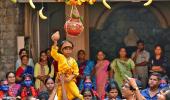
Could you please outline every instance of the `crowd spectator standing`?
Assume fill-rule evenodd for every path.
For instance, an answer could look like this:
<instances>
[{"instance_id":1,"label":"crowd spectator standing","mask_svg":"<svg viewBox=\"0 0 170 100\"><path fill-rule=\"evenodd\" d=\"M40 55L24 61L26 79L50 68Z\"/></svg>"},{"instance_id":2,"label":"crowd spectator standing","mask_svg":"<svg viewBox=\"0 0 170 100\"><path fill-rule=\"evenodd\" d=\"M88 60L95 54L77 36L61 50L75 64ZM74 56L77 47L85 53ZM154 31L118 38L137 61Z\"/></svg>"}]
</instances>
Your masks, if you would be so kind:
<instances>
[{"instance_id":1,"label":"crowd spectator standing","mask_svg":"<svg viewBox=\"0 0 170 100\"><path fill-rule=\"evenodd\" d=\"M118 84L118 85L120 89L123 83L123 80L125 80L125 75L130 76L128 77L133 77L133 75L135 72L135 65L132 59L128 58L127 54L126 49L125 47L121 47L119 50L118 58L114 59L111 63L110 68L111 66L110 74L110 78L113 78Z\"/></svg>"},{"instance_id":2,"label":"crowd spectator standing","mask_svg":"<svg viewBox=\"0 0 170 100\"><path fill-rule=\"evenodd\" d=\"M105 56L106 56L104 52L102 51L98 51L97 56L97 62L95 66L95 74L96 80L97 92L99 96L100 99L104 99L106 94L105 93L105 86L108 80L108 71L107 70L110 63L106 58L105 60Z\"/></svg>"},{"instance_id":3,"label":"crowd spectator standing","mask_svg":"<svg viewBox=\"0 0 170 100\"><path fill-rule=\"evenodd\" d=\"M143 88L145 88L147 84L148 76L148 64L150 56L149 52L145 50L145 48L144 41L140 40L137 42L137 49L132 55L132 57L131 57L135 64L135 72L134 77L142 81L143 85Z\"/></svg>"}]
</instances>

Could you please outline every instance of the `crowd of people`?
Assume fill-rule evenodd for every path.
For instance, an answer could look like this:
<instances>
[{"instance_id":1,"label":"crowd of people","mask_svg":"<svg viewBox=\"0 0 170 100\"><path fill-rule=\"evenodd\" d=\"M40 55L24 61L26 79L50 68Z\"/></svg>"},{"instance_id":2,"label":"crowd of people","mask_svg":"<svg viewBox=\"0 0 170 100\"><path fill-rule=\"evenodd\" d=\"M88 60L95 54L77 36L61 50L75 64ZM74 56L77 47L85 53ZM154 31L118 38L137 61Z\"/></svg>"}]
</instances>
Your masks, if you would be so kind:
<instances>
[{"instance_id":1,"label":"crowd of people","mask_svg":"<svg viewBox=\"0 0 170 100\"><path fill-rule=\"evenodd\" d=\"M74 46L71 41L65 40L58 46L58 41L60 37L58 31L52 35L53 46L50 48L40 52L39 61L36 63L33 62L33 59L28 56L27 50L23 48L19 52L19 57L17 61L15 66L16 70L13 72L8 72L3 80L1 80L0 87L0 100L37 100L35 99L43 100L123 100L170 100L170 93L168 73L170 68L169 69L168 59L165 55L163 47L160 45L155 45L153 52L153 57L145 48L144 41L140 40L137 43L137 47L136 51L132 53L131 57L127 56L127 52L126 47L121 47L118 52L118 56L111 61L107 60L106 53L100 49L96 55L96 61L91 60L86 58L86 52L83 50L79 50L77 54L77 61L70 56L73 51Z\"/></svg>"}]
</instances>

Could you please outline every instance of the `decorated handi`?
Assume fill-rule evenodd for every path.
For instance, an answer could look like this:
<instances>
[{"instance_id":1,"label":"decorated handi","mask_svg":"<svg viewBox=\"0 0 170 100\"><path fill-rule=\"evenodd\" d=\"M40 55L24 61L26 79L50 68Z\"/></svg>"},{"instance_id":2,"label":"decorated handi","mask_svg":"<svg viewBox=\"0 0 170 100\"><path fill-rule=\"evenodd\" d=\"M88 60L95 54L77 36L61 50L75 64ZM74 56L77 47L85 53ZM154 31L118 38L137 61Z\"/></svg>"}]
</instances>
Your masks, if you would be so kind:
<instances>
[{"instance_id":1,"label":"decorated handi","mask_svg":"<svg viewBox=\"0 0 170 100\"><path fill-rule=\"evenodd\" d=\"M67 33L72 36L78 36L82 31L83 33L84 27L81 20L79 12L76 6L72 6L69 19L67 20L64 26L66 33Z\"/></svg>"}]
</instances>

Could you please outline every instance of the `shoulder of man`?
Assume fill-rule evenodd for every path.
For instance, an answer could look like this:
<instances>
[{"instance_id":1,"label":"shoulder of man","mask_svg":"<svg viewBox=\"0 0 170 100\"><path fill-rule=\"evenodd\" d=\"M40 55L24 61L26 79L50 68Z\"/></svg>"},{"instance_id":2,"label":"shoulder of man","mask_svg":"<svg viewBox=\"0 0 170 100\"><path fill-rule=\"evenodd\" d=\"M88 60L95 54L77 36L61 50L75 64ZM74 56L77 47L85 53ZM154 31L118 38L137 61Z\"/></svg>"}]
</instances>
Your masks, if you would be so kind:
<instances>
[{"instance_id":1,"label":"shoulder of man","mask_svg":"<svg viewBox=\"0 0 170 100\"><path fill-rule=\"evenodd\" d=\"M143 90L141 90L141 94L144 96L148 95L148 88L147 88Z\"/></svg>"}]
</instances>

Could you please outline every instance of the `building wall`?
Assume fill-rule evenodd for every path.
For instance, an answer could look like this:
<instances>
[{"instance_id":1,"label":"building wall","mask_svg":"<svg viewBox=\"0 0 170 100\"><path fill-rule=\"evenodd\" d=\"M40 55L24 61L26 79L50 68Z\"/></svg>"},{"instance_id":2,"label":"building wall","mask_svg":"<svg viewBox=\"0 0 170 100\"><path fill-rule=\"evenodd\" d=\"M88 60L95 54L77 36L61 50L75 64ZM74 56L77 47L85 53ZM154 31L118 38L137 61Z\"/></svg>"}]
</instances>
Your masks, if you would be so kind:
<instances>
[{"instance_id":1,"label":"building wall","mask_svg":"<svg viewBox=\"0 0 170 100\"><path fill-rule=\"evenodd\" d=\"M170 12L168 11L170 8L170 2L155 2L150 6L145 8L139 3L133 3L128 2L124 3L110 3L112 8L112 10L106 10L106 9L101 3L97 3L96 6L91 6L90 5L89 10L90 34L90 48L91 58L95 59L97 57L95 56L97 51L102 48L107 54L108 52L109 59L111 60L115 57L117 53L117 49L121 46L124 45L124 37L126 36L128 28L132 27L134 28L139 38L144 40L146 44L146 49L150 51L151 53L153 50L153 46L158 43L162 44L165 48L166 55L169 57L170 55L170 44L169 46L170 40L165 37L169 37L170 35L170 16L169 18Z\"/></svg>"},{"instance_id":2,"label":"building wall","mask_svg":"<svg viewBox=\"0 0 170 100\"><path fill-rule=\"evenodd\" d=\"M21 12L24 12L20 10L20 7L23 7L16 4L14 4L9 1L11 0L0 0L0 79L4 78L5 73L9 71L13 71L14 69L15 62L17 57L17 35L22 35L23 33L24 26L23 25L23 14L25 14Z\"/></svg>"},{"instance_id":3,"label":"building wall","mask_svg":"<svg viewBox=\"0 0 170 100\"><path fill-rule=\"evenodd\" d=\"M92 28L96 27L96 23L98 23L98 21L101 16L101 15L104 16L106 15L102 15L104 12L108 12L108 13L112 10L107 10L103 5L102 3L97 3L93 6L89 6L89 16L90 28ZM161 10L161 12L167 20L169 27L170 25L170 16L169 18L170 14L170 10L169 12L170 8L170 1L165 1L167 2L153 2L152 6L156 7L160 12ZM120 3L114 2L116 3L108 3L111 5L112 9L116 9L118 7L124 5L133 4L135 3L130 2L122 3L124 2ZM136 4L138 4L137 2ZM149 8L148 6L147 8Z\"/></svg>"}]
</instances>

